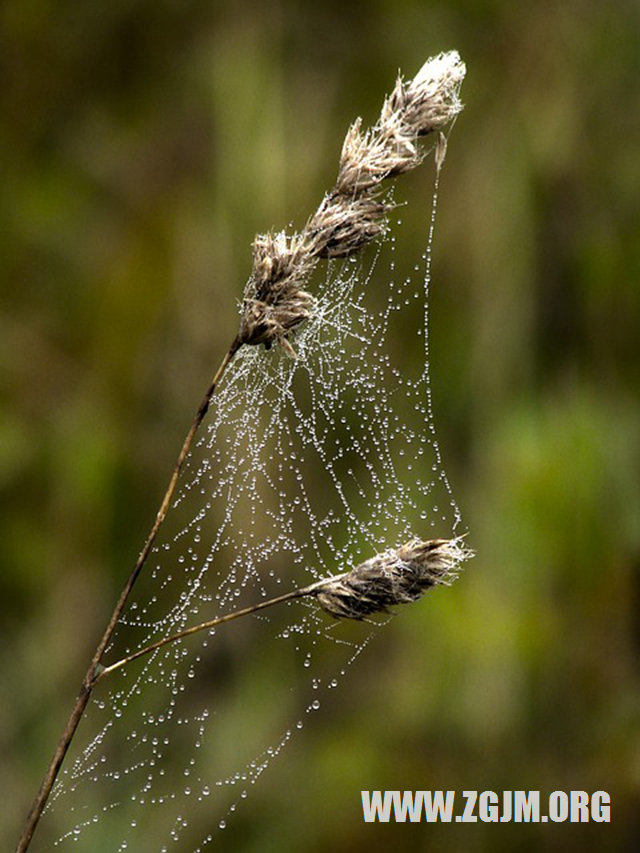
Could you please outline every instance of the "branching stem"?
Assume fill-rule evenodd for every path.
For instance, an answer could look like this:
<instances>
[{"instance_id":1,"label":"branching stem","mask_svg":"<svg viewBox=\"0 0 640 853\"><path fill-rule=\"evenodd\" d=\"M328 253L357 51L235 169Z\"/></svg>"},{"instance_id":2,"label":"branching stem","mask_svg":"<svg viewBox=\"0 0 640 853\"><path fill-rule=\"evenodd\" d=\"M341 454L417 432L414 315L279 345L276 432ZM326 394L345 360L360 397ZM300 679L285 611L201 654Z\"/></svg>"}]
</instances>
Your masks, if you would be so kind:
<instances>
[{"instance_id":1,"label":"branching stem","mask_svg":"<svg viewBox=\"0 0 640 853\"><path fill-rule=\"evenodd\" d=\"M279 596L246 607L212 619L175 633L143 648L115 662L108 667L100 668L95 674L93 682L94 685L104 677L135 660L169 644L173 643L183 638L251 614L275 605L315 594L325 585L327 581L320 581L306 587L292 590Z\"/></svg>"},{"instance_id":2,"label":"branching stem","mask_svg":"<svg viewBox=\"0 0 640 853\"><path fill-rule=\"evenodd\" d=\"M26 852L93 689L98 680L136 658L187 635L287 600L317 593L320 605L333 616L361 619L390 605L416 599L426 587L441 581L427 575L405 590L392 573L403 563L402 554L411 553L418 567L435 543L411 543L396 552L377 556L348 574L343 585L341 575L177 633L107 667L103 667L102 658L135 583L147 559L170 506L178 478L217 385L233 356L242 345L279 344L292 356L293 352L287 337L311 315L312 297L301 288L319 258L349 257L384 233L387 217L393 205L384 191L385 183L418 166L424 156L418 144L421 137L444 129L462 109L458 93L466 70L456 50L430 59L410 82L399 77L392 93L385 99L378 122L368 131L362 132L359 118L351 127L343 145L337 182L300 234L288 235L284 232L258 237L254 244L254 268L245 293L240 330L223 359L197 411L177 459L169 484L146 542L125 585L93 657L41 787L29 814L15 853ZM436 150L438 171L445 155L444 138L441 134ZM363 591L374 581L374 591Z\"/></svg>"}]
</instances>

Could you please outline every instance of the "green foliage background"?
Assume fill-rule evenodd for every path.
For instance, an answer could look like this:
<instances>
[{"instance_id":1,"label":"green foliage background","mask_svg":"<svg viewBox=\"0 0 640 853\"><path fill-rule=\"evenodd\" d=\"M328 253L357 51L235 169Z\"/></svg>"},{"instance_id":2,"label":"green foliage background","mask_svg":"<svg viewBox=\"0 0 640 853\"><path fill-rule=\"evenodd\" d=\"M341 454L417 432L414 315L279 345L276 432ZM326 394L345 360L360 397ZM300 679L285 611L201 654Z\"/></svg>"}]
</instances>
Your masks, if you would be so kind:
<instances>
[{"instance_id":1,"label":"green foliage background","mask_svg":"<svg viewBox=\"0 0 640 853\"><path fill-rule=\"evenodd\" d=\"M409 77L433 53L456 47L468 65L463 114L454 130L442 181L431 306L434 406L446 466L478 555L459 584L402 613L364 655L332 703L278 761L218 843L221 849L249 851L408 850L628 850L639 835L640 758L638 653L640 641L640 156L640 9L634 0L518 4L496 0L334 2L175 0L6 0L0 11L1 282L0 533L2 847L9 850L40 780L93 647L153 518L180 442L199 398L237 325L237 302L250 267L250 244L255 232L304 221L333 179L343 134L355 114L373 121L399 67ZM613 800L611 825L363 825L360 789L606 789ZM417 202L406 223L417 259L424 248L430 176L410 177Z\"/></svg>"}]
</instances>

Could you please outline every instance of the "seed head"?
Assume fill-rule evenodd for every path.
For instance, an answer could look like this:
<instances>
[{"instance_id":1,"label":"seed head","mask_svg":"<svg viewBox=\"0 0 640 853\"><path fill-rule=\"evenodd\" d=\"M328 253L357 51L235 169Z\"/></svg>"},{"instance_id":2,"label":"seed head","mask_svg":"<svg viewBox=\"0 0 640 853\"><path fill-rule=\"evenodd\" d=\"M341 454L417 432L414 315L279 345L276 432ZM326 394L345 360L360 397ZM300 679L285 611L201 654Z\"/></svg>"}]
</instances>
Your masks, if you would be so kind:
<instances>
[{"instance_id":1,"label":"seed head","mask_svg":"<svg viewBox=\"0 0 640 853\"><path fill-rule=\"evenodd\" d=\"M316 596L319 603L326 612L337 618L363 619L374 614L388 611L390 607L415 601L431 588L438 585L448 585L456 579L461 563L473 556L473 552L463 547L459 538L451 540L441 539L422 541L416 538L395 549L390 549L369 559L345 574L328 579L318 585Z\"/></svg>"},{"instance_id":2,"label":"seed head","mask_svg":"<svg viewBox=\"0 0 640 853\"><path fill-rule=\"evenodd\" d=\"M257 235L253 245L254 256L252 273L245 290L240 328L238 336L240 344L258 345L263 343L268 350L275 343L282 345L288 353L294 353L287 339L290 333L310 316L312 297L302 289L302 285L313 265L303 235L295 234L288 236L284 231L276 234Z\"/></svg>"},{"instance_id":3,"label":"seed head","mask_svg":"<svg viewBox=\"0 0 640 853\"><path fill-rule=\"evenodd\" d=\"M329 258L345 257L354 254L361 248L374 240L384 232L386 223L386 214L392 205L376 199L370 194L354 195L350 197L335 192L327 195L316 213L308 223L305 232L308 236L311 250L315 256Z\"/></svg>"},{"instance_id":4,"label":"seed head","mask_svg":"<svg viewBox=\"0 0 640 853\"><path fill-rule=\"evenodd\" d=\"M346 195L374 189L384 180L407 172L420 164L424 156L418 141L420 137L442 129L456 117L463 108L458 94L467 69L456 50L429 59L411 81L405 81L399 76L393 91L385 100L378 122L364 134L361 130L361 118L355 121L348 132L343 146L336 189Z\"/></svg>"},{"instance_id":5,"label":"seed head","mask_svg":"<svg viewBox=\"0 0 640 853\"><path fill-rule=\"evenodd\" d=\"M387 226L387 215L394 205L383 182L410 170L420 164L424 156L419 144L419 138L434 131L441 131L463 109L458 95L466 69L457 52L452 51L428 60L412 80L406 81L399 77L392 92L385 100L378 122L364 133L361 128L363 122L358 118L351 126L344 141L336 184L324 199L301 233L259 235L254 242L253 270L245 290L237 344L264 344L268 349L275 343L294 354L288 339L292 332L312 314L313 299L303 288L320 258L342 258L352 255L384 234ZM443 135L436 150L438 170L446 149Z\"/></svg>"}]
</instances>

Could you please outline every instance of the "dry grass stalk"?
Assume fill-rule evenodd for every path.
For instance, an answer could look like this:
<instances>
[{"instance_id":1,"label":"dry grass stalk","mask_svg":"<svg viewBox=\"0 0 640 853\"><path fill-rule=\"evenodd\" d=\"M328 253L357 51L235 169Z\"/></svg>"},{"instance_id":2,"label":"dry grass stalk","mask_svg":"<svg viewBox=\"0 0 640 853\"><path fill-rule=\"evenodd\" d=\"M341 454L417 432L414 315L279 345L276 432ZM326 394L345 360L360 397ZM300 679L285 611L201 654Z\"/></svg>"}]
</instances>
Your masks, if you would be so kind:
<instances>
[{"instance_id":1,"label":"dry grass stalk","mask_svg":"<svg viewBox=\"0 0 640 853\"><path fill-rule=\"evenodd\" d=\"M336 185L326 196L301 233L289 235L283 232L258 236L254 242L253 270L245 290L239 331L229 347L199 406L176 461L170 481L148 537L123 589L80 687L79 692L40 789L33 803L16 850L21 853L27 850L67 751L96 683L106 672L121 666L123 662L108 668L103 667L102 658L136 581L147 560L170 505L181 470L219 382L232 359L243 345L281 345L291 356L295 354L289 342L290 334L311 315L313 300L303 287L319 258L347 257L384 233L387 214L393 205L380 186L382 182L417 167L424 155L418 149L418 138L443 129L462 109L458 94L466 69L457 52L452 51L428 60L412 81L406 82L399 78L391 95L385 100L379 121L368 131L362 134L360 118L351 126L343 146ZM438 169L444 156L443 136L436 151ZM330 592L325 593L325 603L330 601ZM335 591L334 603L341 597ZM301 597L299 591L289 597Z\"/></svg>"},{"instance_id":2,"label":"dry grass stalk","mask_svg":"<svg viewBox=\"0 0 640 853\"><path fill-rule=\"evenodd\" d=\"M387 215L393 206L385 182L418 166L425 155L418 144L420 138L434 132L441 132L462 110L459 93L466 69L457 52L452 51L428 60L414 78L408 82L399 77L392 93L385 99L379 121L366 132L361 131L362 121L359 117L349 129L343 145L336 183L300 233L288 235L284 232L257 236L254 245L254 261L252 274L246 286L238 338L241 344L263 344L268 348L278 343L292 354L289 338L292 331L311 315L313 298L303 289L311 272L320 258L340 258L352 255L384 233L387 225ZM443 142L438 145L438 169L444 156Z\"/></svg>"}]
</instances>

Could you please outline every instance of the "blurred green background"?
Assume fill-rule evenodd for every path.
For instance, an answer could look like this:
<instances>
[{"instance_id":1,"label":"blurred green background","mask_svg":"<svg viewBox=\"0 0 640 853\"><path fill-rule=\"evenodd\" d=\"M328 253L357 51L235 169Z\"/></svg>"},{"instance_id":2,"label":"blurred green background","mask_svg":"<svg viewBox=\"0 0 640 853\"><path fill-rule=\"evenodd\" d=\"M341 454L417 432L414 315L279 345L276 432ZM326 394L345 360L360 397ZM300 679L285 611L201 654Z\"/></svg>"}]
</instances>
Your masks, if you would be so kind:
<instances>
[{"instance_id":1,"label":"blurred green background","mask_svg":"<svg viewBox=\"0 0 640 853\"><path fill-rule=\"evenodd\" d=\"M191 414L237 325L237 300L250 268L250 243L257 231L303 223L333 181L344 131L358 113L371 124L400 67L408 77L433 53L457 47L469 69L462 93L466 108L454 130L442 179L431 304L431 350L435 417L446 468L478 555L459 584L397 617L352 671L331 705L284 755L217 843L219 848L247 851L472 850L632 850L640 834L640 688L638 660L640 641L640 9L636 1L539 3L390 0L321 3L194 0L6 1L0 11L0 117L1 196L0 433L1 791L0 845L9 850L41 778L88 660L122 583L146 535ZM405 789L606 789L613 801L610 825L364 825L360 789ZM425 206L404 219L417 260L424 249L431 177L415 174L416 196Z\"/></svg>"}]
</instances>

